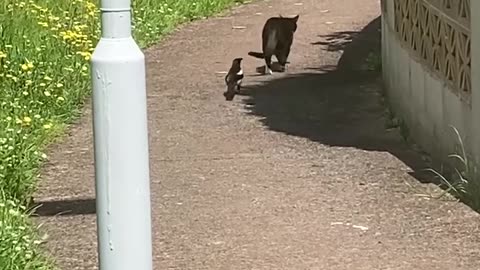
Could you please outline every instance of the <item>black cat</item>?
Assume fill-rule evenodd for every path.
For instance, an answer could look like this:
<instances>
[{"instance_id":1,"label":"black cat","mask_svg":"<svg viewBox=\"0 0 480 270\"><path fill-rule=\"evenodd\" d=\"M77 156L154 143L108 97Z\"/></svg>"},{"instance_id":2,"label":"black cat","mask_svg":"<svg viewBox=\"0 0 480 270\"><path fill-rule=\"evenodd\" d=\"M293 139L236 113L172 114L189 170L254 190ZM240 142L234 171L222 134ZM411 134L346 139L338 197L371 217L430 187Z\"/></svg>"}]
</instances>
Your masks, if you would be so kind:
<instances>
[{"instance_id":1,"label":"black cat","mask_svg":"<svg viewBox=\"0 0 480 270\"><path fill-rule=\"evenodd\" d=\"M282 72L286 70L287 61L294 38L294 34L297 29L297 22L299 18L299 15L293 17L281 17L283 16L269 18L264 25L262 33L262 47L263 53L257 52L249 52L248 55L258 58L265 59L266 66L265 67L265 74L272 74L272 66L271 59L274 54L281 66Z\"/></svg>"}]
</instances>

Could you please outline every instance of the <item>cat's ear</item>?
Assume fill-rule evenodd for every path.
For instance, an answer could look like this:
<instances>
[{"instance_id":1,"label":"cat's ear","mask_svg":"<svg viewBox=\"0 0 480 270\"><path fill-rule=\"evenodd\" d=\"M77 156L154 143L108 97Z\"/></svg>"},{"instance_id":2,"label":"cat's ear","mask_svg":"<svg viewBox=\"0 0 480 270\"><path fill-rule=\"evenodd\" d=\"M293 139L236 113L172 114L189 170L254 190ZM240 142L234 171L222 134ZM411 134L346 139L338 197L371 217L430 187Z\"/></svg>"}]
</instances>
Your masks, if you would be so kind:
<instances>
[{"instance_id":1,"label":"cat's ear","mask_svg":"<svg viewBox=\"0 0 480 270\"><path fill-rule=\"evenodd\" d=\"M297 22L299 18L299 14L292 18L293 19L293 21Z\"/></svg>"}]
</instances>

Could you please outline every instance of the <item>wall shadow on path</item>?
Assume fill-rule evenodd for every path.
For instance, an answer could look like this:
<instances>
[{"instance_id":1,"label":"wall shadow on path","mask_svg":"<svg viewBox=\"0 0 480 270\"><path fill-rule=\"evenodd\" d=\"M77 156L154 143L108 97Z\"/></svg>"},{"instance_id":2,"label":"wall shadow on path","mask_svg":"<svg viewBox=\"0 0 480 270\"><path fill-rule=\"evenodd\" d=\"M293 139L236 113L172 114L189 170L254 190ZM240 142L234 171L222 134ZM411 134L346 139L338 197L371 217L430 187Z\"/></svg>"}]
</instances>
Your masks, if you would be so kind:
<instances>
[{"instance_id":1,"label":"wall shadow on path","mask_svg":"<svg viewBox=\"0 0 480 270\"><path fill-rule=\"evenodd\" d=\"M380 16L368 24L360 31L337 32L317 37L319 41L313 42L311 46L321 46L324 51L344 51L336 66L309 67L304 74L280 75L278 79L267 80L258 85L247 86L244 95L249 96L245 100L251 114L260 117L263 124L272 130L295 136L303 137L329 146L352 147L372 151L387 151L394 155L412 169L411 174L421 182L432 182L433 178L423 170L427 167L420 154L409 147L399 134L398 128L387 132L385 108L381 103L382 98L381 89L381 74L379 70L369 71L366 67L371 54L380 55L381 45Z\"/></svg>"}]
</instances>

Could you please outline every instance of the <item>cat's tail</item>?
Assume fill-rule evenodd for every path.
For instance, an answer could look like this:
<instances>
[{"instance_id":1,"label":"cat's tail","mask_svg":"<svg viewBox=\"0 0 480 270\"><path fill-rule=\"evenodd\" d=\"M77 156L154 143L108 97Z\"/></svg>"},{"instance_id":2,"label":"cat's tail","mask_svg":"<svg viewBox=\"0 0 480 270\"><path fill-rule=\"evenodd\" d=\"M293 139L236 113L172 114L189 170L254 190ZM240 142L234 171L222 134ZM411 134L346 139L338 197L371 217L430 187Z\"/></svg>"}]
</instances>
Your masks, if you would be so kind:
<instances>
[{"instance_id":1,"label":"cat's tail","mask_svg":"<svg viewBox=\"0 0 480 270\"><path fill-rule=\"evenodd\" d=\"M248 55L256 58L264 59L264 54L260 52L255 52L252 51L248 52Z\"/></svg>"}]
</instances>

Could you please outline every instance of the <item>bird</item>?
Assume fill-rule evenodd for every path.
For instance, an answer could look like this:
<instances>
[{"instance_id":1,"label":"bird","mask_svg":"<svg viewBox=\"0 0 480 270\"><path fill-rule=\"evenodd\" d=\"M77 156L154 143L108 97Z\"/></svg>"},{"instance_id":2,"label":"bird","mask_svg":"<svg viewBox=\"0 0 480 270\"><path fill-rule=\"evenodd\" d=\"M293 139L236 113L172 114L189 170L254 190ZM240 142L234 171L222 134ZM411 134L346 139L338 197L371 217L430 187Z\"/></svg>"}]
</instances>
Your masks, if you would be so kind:
<instances>
[{"instance_id":1,"label":"bird","mask_svg":"<svg viewBox=\"0 0 480 270\"><path fill-rule=\"evenodd\" d=\"M232 62L231 68L229 70L226 76L225 77L225 82L227 86L227 91L223 93L227 101L232 101L235 95L241 88L242 81L244 76L242 66L241 68L241 63L243 59L244 58L235 58Z\"/></svg>"}]
</instances>

